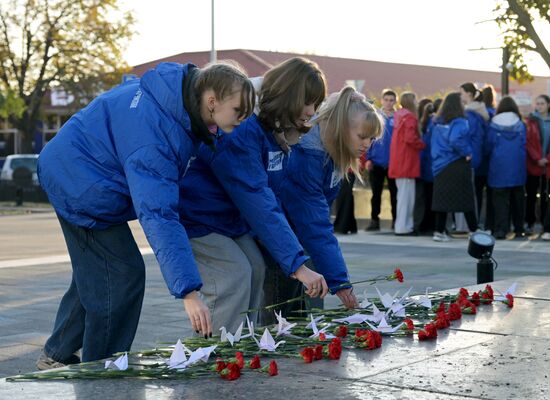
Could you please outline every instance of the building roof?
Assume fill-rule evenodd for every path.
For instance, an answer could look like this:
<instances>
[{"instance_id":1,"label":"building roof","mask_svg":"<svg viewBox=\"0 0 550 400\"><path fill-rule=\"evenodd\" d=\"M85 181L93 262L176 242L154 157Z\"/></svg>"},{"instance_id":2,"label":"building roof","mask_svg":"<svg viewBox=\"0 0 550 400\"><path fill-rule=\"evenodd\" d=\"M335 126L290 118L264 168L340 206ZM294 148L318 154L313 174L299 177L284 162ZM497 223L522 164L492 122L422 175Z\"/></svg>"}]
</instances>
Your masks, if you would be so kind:
<instances>
[{"instance_id":1,"label":"building roof","mask_svg":"<svg viewBox=\"0 0 550 400\"><path fill-rule=\"evenodd\" d=\"M243 65L249 76L257 76L262 75L271 67L291 57L298 56L306 57L316 62L325 73L328 83L330 92L338 91L350 80L358 82L358 89L369 96L379 96L382 90L388 87L400 90L412 90L420 96L426 96L457 89L463 82L474 82L479 85L492 84L500 93L501 73L495 72L385 62L302 54L265 51L261 50L234 49L217 51L217 60L232 59ZM191 62L199 66L203 66L209 62L210 52L205 51L179 54L135 66L133 72L140 76L160 62L168 61L182 63ZM521 98L533 97L549 91L550 76L546 77L537 76L532 82L520 85L514 81L510 81L510 93ZM361 87L362 80L365 84Z\"/></svg>"}]
</instances>

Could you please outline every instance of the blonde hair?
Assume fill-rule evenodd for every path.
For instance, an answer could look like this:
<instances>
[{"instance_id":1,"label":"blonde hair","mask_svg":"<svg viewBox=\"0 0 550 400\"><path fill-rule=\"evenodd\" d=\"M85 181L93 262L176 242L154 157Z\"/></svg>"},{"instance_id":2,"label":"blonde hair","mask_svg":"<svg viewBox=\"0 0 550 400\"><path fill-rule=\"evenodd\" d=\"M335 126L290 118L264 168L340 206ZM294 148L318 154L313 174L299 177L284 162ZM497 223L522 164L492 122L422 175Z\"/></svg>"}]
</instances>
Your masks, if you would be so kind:
<instances>
[{"instance_id":1,"label":"blonde hair","mask_svg":"<svg viewBox=\"0 0 550 400\"><path fill-rule=\"evenodd\" d=\"M401 95L400 103L402 108L404 108L410 111L416 115L417 111L417 108L415 104L416 94L412 92L403 92Z\"/></svg>"},{"instance_id":2,"label":"blonde hair","mask_svg":"<svg viewBox=\"0 0 550 400\"><path fill-rule=\"evenodd\" d=\"M383 129L384 124L383 120L374 107L367 101L363 95L357 92L351 86L346 86L338 93L333 93L321 107L314 123L321 125L321 139L325 148L334 162L336 170L343 176L347 176L347 172L350 168L356 176L361 179L359 172L357 151L351 147L350 138L351 140L350 131L351 122L360 114L364 115L362 122L363 131L367 136L372 138L380 136Z\"/></svg>"}]
</instances>

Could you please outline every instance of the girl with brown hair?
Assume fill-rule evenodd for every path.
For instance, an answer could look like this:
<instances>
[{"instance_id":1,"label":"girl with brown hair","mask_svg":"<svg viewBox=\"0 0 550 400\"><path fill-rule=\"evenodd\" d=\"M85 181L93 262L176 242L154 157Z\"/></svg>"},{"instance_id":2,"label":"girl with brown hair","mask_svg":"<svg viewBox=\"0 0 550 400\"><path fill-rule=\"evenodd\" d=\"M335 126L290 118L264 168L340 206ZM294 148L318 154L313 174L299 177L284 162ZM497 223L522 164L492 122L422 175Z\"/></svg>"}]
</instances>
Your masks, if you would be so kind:
<instances>
[{"instance_id":1,"label":"girl with brown hair","mask_svg":"<svg viewBox=\"0 0 550 400\"><path fill-rule=\"evenodd\" d=\"M308 122L326 96L326 85L323 73L315 63L303 58L292 58L267 71L258 92L259 114L251 116L240 125L232 136L219 136L215 151L201 145L196 161L191 164L188 174L182 183L182 192L186 193L180 206L182 223L186 227L203 282L201 294L211 310L214 332L224 326L231 331L237 329L246 310L258 308L262 300L262 289L266 267L261 254L252 236L252 232L286 275L299 280L306 288L306 293L312 297L324 297L329 290L324 277L304 265L308 258L280 208L272 188L282 180L289 159L290 149L311 126ZM250 315L254 321L258 315Z\"/></svg>"}]
</instances>

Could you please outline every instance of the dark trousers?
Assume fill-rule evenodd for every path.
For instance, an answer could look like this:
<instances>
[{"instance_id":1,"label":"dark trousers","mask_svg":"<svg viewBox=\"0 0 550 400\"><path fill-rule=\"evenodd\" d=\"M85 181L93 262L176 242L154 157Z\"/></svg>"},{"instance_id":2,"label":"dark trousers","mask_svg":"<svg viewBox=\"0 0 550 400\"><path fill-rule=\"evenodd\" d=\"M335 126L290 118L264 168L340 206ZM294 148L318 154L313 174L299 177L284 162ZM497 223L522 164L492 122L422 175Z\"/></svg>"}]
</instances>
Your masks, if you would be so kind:
<instances>
[{"instance_id":1,"label":"dark trousers","mask_svg":"<svg viewBox=\"0 0 550 400\"><path fill-rule=\"evenodd\" d=\"M52 334L44 346L45 353L58 362L67 363L74 358L73 353L82 348L82 362L102 359L110 356L114 353L130 350L136 331L141 310L145 284L145 265L130 229L126 223L110 227L104 230L88 229L77 226L59 218L71 260L73 272L70 287L63 297L58 310Z\"/></svg>"},{"instance_id":2,"label":"dark trousers","mask_svg":"<svg viewBox=\"0 0 550 400\"><path fill-rule=\"evenodd\" d=\"M283 272L280 267L263 245L258 244L264 258L266 266L266 271L264 283L264 296L263 307L284 302L288 300L302 295L304 290L303 284L298 280L287 277ZM259 318L260 320L260 325L265 326L277 323L274 313L274 311L281 312L282 316L287 317L295 315L297 311L315 308L323 309L324 305L324 300L319 298L310 298L306 296L306 299L282 305L274 309L261 311ZM309 260L306 264L307 267L315 271L313 263Z\"/></svg>"},{"instance_id":3,"label":"dark trousers","mask_svg":"<svg viewBox=\"0 0 550 400\"><path fill-rule=\"evenodd\" d=\"M495 236L500 236L504 235L509 231L510 223L510 215L511 213L515 234L523 233L523 227L525 204L524 186L517 186L516 187L504 188L492 188L493 199L493 203L495 214L495 228L494 232Z\"/></svg>"},{"instance_id":4,"label":"dark trousers","mask_svg":"<svg viewBox=\"0 0 550 400\"><path fill-rule=\"evenodd\" d=\"M418 232L430 232L434 230L435 224L435 218L434 213L432 210L433 182L428 182L421 179L416 179L414 212L413 212L414 230Z\"/></svg>"},{"instance_id":5,"label":"dark trousers","mask_svg":"<svg viewBox=\"0 0 550 400\"><path fill-rule=\"evenodd\" d=\"M445 212L434 212L435 216L435 231L442 233L446 231L447 213ZM477 228L477 219L475 211L470 211L468 212L464 212L464 214L468 228L471 232L475 232Z\"/></svg>"},{"instance_id":6,"label":"dark trousers","mask_svg":"<svg viewBox=\"0 0 550 400\"><path fill-rule=\"evenodd\" d=\"M357 225L354 213L354 208L353 187L355 180L355 175L349 173L349 179L343 178L340 190L335 202L336 216L334 223L334 231L338 233L357 233Z\"/></svg>"},{"instance_id":7,"label":"dark trousers","mask_svg":"<svg viewBox=\"0 0 550 400\"><path fill-rule=\"evenodd\" d=\"M546 199L547 208L546 211L545 216L543 222L543 231L546 232L550 232L550 201L547 197ZM549 188L550 190L550 180L548 180L547 182L546 180L547 188Z\"/></svg>"},{"instance_id":8,"label":"dark trousers","mask_svg":"<svg viewBox=\"0 0 550 400\"><path fill-rule=\"evenodd\" d=\"M381 210L381 198L384 186L384 180L387 179L391 205L392 221L395 221L396 215L397 193L397 187L394 179L388 178L388 169L383 167L374 165L372 170L368 173L369 182L372 191L371 204L371 219L378 221Z\"/></svg>"},{"instance_id":9,"label":"dark trousers","mask_svg":"<svg viewBox=\"0 0 550 400\"><path fill-rule=\"evenodd\" d=\"M489 230L494 230L494 210L492 200L492 195L491 188L487 184L487 176L483 175L475 175L475 188L477 205L478 219L480 222L482 219L482 209L484 194L484 188L485 190L485 208L484 229Z\"/></svg>"},{"instance_id":10,"label":"dark trousers","mask_svg":"<svg viewBox=\"0 0 550 400\"><path fill-rule=\"evenodd\" d=\"M540 221L544 222L547 210L548 194L548 188L547 181L545 176L536 176L528 175L525 187L526 194L525 205L525 221L528 226L533 226L537 220L537 202L539 211ZM540 199L538 202L537 195L540 192Z\"/></svg>"}]
</instances>

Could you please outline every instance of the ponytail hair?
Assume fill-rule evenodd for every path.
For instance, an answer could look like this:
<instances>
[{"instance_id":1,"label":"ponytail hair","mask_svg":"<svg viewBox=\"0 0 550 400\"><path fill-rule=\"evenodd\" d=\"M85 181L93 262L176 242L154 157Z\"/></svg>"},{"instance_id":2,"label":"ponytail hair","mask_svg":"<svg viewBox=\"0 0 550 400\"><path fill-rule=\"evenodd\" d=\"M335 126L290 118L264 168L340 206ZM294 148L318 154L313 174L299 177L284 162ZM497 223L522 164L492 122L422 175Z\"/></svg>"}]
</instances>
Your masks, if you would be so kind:
<instances>
[{"instance_id":1,"label":"ponytail hair","mask_svg":"<svg viewBox=\"0 0 550 400\"><path fill-rule=\"evenodd\" d=\"M489 84L485 86L481 89L483 101L484 102L487 108L496 108L496 93L494 88L493 85Z\"/></svg>"},{"instance_id":2,"label":"ponytail hair","mask_svg":"<svg viewBox=\"0 0 550 400\"><path fill-rule=\"evenodd\" d=\"M483 102L483 95L481 91L477 88L475 84L470 82L466 82L460 86L464 91L471 94L473 99L473 101Z\"/></svg>"},{"instance_id":3,"label":"ponytail hair","mask_svg":"<svg viewBox=\"0 0 550 400\"><path fill-rule=\"evenodd\" d=\"M342 176L346 176L349 169L361 180L358 163L358 156L355 149L351 148L351 139L350 130L354 121L360 116L364 138L374 138L379 136L383 130L384 122L374 107L367 101L365 97L350 86L346 86L340 92L332 94L320 108L319 112L313 123L320 125L321 139L325 148L335 164L335 168Z\"/></svg>"}]
</instances>

